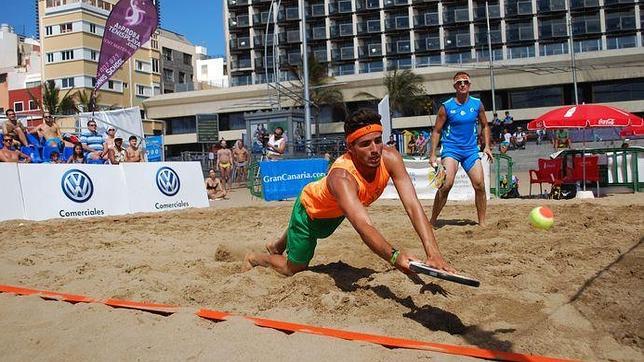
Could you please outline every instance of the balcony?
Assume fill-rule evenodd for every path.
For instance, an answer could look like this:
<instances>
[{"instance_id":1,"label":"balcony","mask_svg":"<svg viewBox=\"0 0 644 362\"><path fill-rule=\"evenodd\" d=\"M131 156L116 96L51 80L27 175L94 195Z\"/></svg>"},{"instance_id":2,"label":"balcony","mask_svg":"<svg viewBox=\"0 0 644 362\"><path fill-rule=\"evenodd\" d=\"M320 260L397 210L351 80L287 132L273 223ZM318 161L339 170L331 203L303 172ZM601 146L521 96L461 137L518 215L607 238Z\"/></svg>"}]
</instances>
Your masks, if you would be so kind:
<instances>
[{"instance_id":1,"label":"balcony","mask_svg":"<svg viewBox=\"0 0 644 362\"><path fill-rule=\"evenodd\" d=\"M585 10L585 9L598 7L600 6L599 1L600 0L570 0L571 8L573 10Z\"/></svg>"},{"instance_id":2,"label":"balcony","mask_svg":"<svg viewBox=\"0 0 644 362\"><path fill-rule=\"evenodd\" d=\"M384 71L384 65L382 60L377 60L379 61L361 62L360 65L360 73L367 73L380 72Z\"/></svg>"},{"instance_id":3,"label":"balcony","mask_svg":"<svg viewBox=\"0 0 644 362\"><path fill-rule=\"evenodd\" d=\"M411 69L412 67L412 63L411 58L404 58L400 59L391 59L387 61L387 68L388 70L392 70L396 69L398 70Z\"/></svg>"},{"instance_id":4,"label":"balcony","mask_svg":"<svg viewBox=\"0 0 644 362\"><path fill-rule=\"evenodd\" d=\"M411 53L411 42L408 40L398 40L398 41L387 43L386 48L387 51L387 55L394 54L406 54Z\"/></svg>"},{"instance_id":5,"label":"balcony","mask_svg":"<svg viewBox=\"0 0 644 362\"><path fill-rule=\"evenodd\" d=\"M509 42L534 41L534 34L532 26L525 26L523 27L508 27L506 35L506 41Z\"/></svg>"},{"instance_id":6,"label":"balcony","mask_svg":"<svg viewBox=\"0 0 644 362\"><path fill-rule=\"evenodd\" d=\"M416 62L415 66L418 68L425 67L441 65L441 56L442 55L438 54L437 55L417 56L416 58Z\"/></svg>"},{"instance_id":7,"label":"balcony","mask_svg":"<svg viewBox=\"0 0 644 362\"><path fill-rule=\"evenodd\" d=\"M249 0L228 0L227 3L229 8L241 6L247 6L251 4L251 1Z\"/></svg>"},{"instance_id":8,"label":"balcony","mask_svg":"<svg viewBox=\"0 0 644 362\"><path fill-rule=\"evenodd\" d=\"M475 33L475 39L476 45L487 45L488 43L487 30L482 28L479 32ZM502 34L501 30L491 29L490 33L491 44L502 44Z\"/></svg>"},{"instance_id":9,"label":"balcony","mask_svg":"<svg viewBox=\"0 0 644 362\"><path fill-rule=\"evenodd\" d=\"M566 9L566 0L539 0L537 4L540 15L546 13L565 11Z\"/></svg>"},{"instance_id":10,"label":"balcony","mask_svg":"<svg viewBox=\"0 0 644 362\"><path fill-rule=\"evenodd\" d=\"M542 24L539 28L539 35L540 39L545 39L562 38L568 36L566 24L564 19L564 21L557 23Z\"/></svg>"},{"instance_id":11,"label":"balcony","mask_svg":"<svg viewBox=\"0 0 644 362\"><path fill-rule=\"evenodd\" d=\"M386 31L393 30L403 30L408 29L410 28L409 17L407 16L397 16L394 18L389 17L385 21L385 29Z\"/></svg>"},{"instance_id":12,"label":"balcony","mask_svg":"<svg viewBox=\"0 0 644 362\"><path fill-rule=\"evenodd\" d=\"M634 15L611 16L611 14L606 14L606 31L609 32L629 30L636 30L636 19Z\"/></svg>"},{"instance_id":13,"label":"balcony","mask_svg":"<svg viewBox=\"0 0 644 362\"><path fill-rule=\"evenodd\" d=\"M474 7L474 21L486 21L486 9L484 5L480 6ZM492 5L488 5L489 17L491 19L501 19L500 6L501 5L497 4Z\"/></svg>"},{"instance_id":14,"label":"balcony","mask_svg":"<svg viewBox=\"0 0 644 362\"><path fill-rule=\"evenodd\" d=\"M408 0L384 0L384 7L386 8L398 6L405 6L409 4Z\"/></svg>"},{"instance_id":15,"label":"balcony","mask_svg":"<svg viewBox=\"0 0 644 362\"><path fill-rule=\"evenodd\" d=\"M353 23L346 23L342 24L338 24L331 27L330 32L331 38L342 37L353 36Z\"/></svg>"},{"instance_id":16,"label":"balcony","mask_svg":"<svg viewBox=\"0 0 644 362\"><path fill-rule=\"evenodd\" d=\"M307 13L307 18L325 17L325 8L324 4L315 4L310 6Z\"/></svg>"},{"instance_id":17,"label":"balcony","mask_svg":"<svg viewBox=\"0 0 644 362\"><path fill-rule=\"evenodd\" d=\"M251 68L252 67L252 63L250 58L246 58L246 59L236 59L231 60L231 69L234 70L238 70L242 69Z\"/></svg>"},{"instance_id":18,"label":"balcony","mask_svg":"<svg viewBox=\"0 0 644 362\"><path fill-rule=\"evenodd\" d=\"M279 33L279 41L280 45L287 44L292 44L301 42L300 34L300 30L287 30L289 31Z\"/></svg>"},{"instance_id":19,"label":"balcony","mask_svg":"<svg viewBox=\"0 0 644 362\"><path fill-rule=\"evenodd\" d=\"M265 12L261 12L260 14L255 14L253 17L253 24L254 26L259 25L266 25L269 19L269 14L266 10Z\"/></svg>"},{"instance_id":20,"label":"balcony","mask_svg":"<svg viewBox=\"0 0 644 362\"><path fill-rule=\"evenodd\" d=\"M358 35L367 34L379 33L383 30L381 30L380 20L369 20L365 22L361 22L357 24L357 31Z\"/></svg>"},{"instance_id":21,"label":"balcony","mask_svg":"<svg viewBox=\"0 0 644 362\"><path fill-rule=\"evenodd\" d=\"M267 39L265 35L265 34L254 35L253 42L254 47L262 46L266 45L271 46L274 44L274 37L272 33L270 33Z\"/></svg>"},{"instance_id":22,"label":"balcony","mask_svg":"<svg viewBox=\"0 0 644 362\"><path fill-rule=\"evenodd\" d=\"M446 10L443 14L443 25L458 25L469 22L469 12L467 8L460 8L462 9Z\"/></svg>"},{"instance_id":23,"label":"balcony","mask_svg":"<svg viewBox=\"0 0 644 362\"><path fill-rule=\"evenodd\" d=\"M336 3L330 3L329 6L329 15L342 14L349 14L353 12L352 7L351 1L345 0L343 1L339 1Z\"/></svg>"},{"instance_id":24,"label":"balcony","mask_svg":"<svg viewBox=\"0 0 644 362\"><path fill-rule=\"evenodd\" d=\"M630 5L635 4L636 1L634 0L604 0L604 4L605 6L622 5Z\"/></svg>"},{"instance_id":25,"label":"balcony","mask_svg":"<svg viewBox=\"0 0 644 362\"><path fill-rule=\"evenodd\" d=\"M251 26L250 25L250 19L248 15L242 15L234 17L229 18L229 29L233 30L234 29L242 28Z\"/></svg>"},{"instance_id":26,"label":"balcony","mask_svg":"<svg viewBox=\"0 0 644 362\"><path fill-rule=\"evenodd\" d=\"M580 35L584 35L601 33L601 29L599 17L593 19L585 19L577 20L573 19L572 29L575 36Z\"/></svg>"},{"instance_id":27,"label":"balcony","mask_svg":"<svg viewBox=\"0 0 644 362\"><path fill-rule=\"evenodd\" d=\"M332 49L331 56L332 54L332 60L336 61L351 60L355 59L354 49L353 46L349 46L345 47Z\"/></svg>"},{"instance_id":28,"label":"balcony","mask_svg":"<svg viewBox=\"0 0 644 362\"><path fill-rule=\"evenodd\" d=\"M520 1L516 2L506 3L506 16L519 16L532 15L533 13L532 5L531 1Z\"/></svg>"},{"instance_id":29,"label":"balcony","mask_svg":"<svg viewBox=\"0 0 644 362\"><path fill-rule=\"evenodd\" d=\"M332 72L333 76L335 76L350 75L355 74L355 66L352 62L351 64L343 64L336 66L332 68Z\"/></svg>"},{"instance_id":30,"label":"balcony","mask_svg":"<svg viewBox=\"0 0 644 362\"><path fill-rule=\"evenodd\" d=\"M269 53L268 58L264 58L261 54L259 56L255 57L255 69L273 69L274 63L274 59L271 53L270 55Z\"/></svg>"},{"instance_id":31,"label":"balcony","mask_svg":"<svg viewBox=\"0 0 644 362\"><path fill-rule=\"evenodd\" d=\"M356 11L359 12L359 11L372 10L380 9L380 4L379 0L357 0L356 2L355 0Z\"/></svg>"},{"instance_id":32,"label":"balcony","mask_svg":"<svg viewBox=\"0 0 644 362\"><path fill-rule=\"evenodd\" d=\"M415 45L415 50L416 52L423 51L431 51L440 50L440 38L438 37L425 37L427 38L423 38L416 40Z\"/></svg>"},{"instance_id":33,"label":"balcony","mask_svg":"<svg viewBox=\"0 0 644 362\"><path fill-rule=\"evenodd\" d=\"M470 47L471 43L470 34L468 33L460 33L458 34L453 34L445 36L445 48L448 49L458 48L465 47Z\"/></svg>"},{"instance_id":34,"label":"balcony","mask_svg":"<svg viewBox=\"0 0 644 362\"><path fill-rule=\"evenodd\" d=\"M236 38L230 39L229 43L231 51L232 50L241 50L250 49L251 47L251 42L249 37L243 37L241 38Z\"/></svg>"},{"instance_id":35,"label":"balcony","mask_svg":"<svg viewBox=\"0 0 644 362\"><path fill-rule=\"evenodd\" d=\"M369 44L365 46L362 46L358 48L359 56L359 58L370 57L378 57L383 55L382 46L382 44L376 43L372 44Z\"/></svg>"},{"instance_id":36,"label":"balcony","mask_svg":"<svg viewBox=\"0 0 644 362\"><path fill-rule=\"evenodd\" d=\"M315 49L317 50L313 50L313 55L315 59L319 62L328 62L327 50L325 49Z\"/></svg>"},{"instance_id":37,"label":"balcony","mask_svg":"<svg viewBox=\"0 0 644 362\"><path fill-rule=\"evenodd\" d=\"M322 40L327 39L326 31L326 27L321 26L323 27L315 27L311 29L310 30L308 35L309 39L314 40Z\"/></svg>"},{"instance_id":38,"label":"balcony","mask_svg":"<svg viewBox=\"0 0 644 362\"><path fill-rule=\"evenodd\" d=\"M282 22L299 21L300 17L299 16L299 8L297 7L289 7L287 8L282 10L278 12L278 22Z\"/></svg>"},{"instance_id":39,"label":"balcony","mask_svg":"<svg viewBox=\"0 0 644 362\"><path fill-rule=\"evenodd\" d=\"M439 25L439 15L436 11L431 13L425 13L414 17L414 27L418 27L437 26Z\"/></svg>"}]
</instances>

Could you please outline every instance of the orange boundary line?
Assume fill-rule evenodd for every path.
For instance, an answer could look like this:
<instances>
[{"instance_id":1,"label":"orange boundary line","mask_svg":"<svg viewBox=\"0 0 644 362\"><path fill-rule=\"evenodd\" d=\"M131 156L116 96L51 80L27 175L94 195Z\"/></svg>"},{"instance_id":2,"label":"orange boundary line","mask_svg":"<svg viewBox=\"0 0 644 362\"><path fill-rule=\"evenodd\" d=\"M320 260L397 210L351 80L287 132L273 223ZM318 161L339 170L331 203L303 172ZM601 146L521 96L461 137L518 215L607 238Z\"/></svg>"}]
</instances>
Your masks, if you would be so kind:
<instances>
[{"instance_id":1,"label":"orange boundary line","mask_svg":"<svg viewBox=\"0 0 644 362\"><path fill-rule=\"evenodd\" d=\"M463 346L433 343L414 340L362 333L268 319L254 317L242 316L258 326L284 331L305 333L325 336L355 341L362 341L382 345L388 347L425 350L449 354L497 360L523 362L570 361L566 360L542 356L499 351ZM178 311L178 306L113 299L102 301L79 295L61 293L4 285L0 285L0 293L9 293L19 295L37 295L42 298L60 300L73 303L99 303L111 306L165 314L172 314ZM200 309L195 314L202 318L217 321L223 321L234 315L230 313L206 309Z\"/></svg>"}]
</instances>

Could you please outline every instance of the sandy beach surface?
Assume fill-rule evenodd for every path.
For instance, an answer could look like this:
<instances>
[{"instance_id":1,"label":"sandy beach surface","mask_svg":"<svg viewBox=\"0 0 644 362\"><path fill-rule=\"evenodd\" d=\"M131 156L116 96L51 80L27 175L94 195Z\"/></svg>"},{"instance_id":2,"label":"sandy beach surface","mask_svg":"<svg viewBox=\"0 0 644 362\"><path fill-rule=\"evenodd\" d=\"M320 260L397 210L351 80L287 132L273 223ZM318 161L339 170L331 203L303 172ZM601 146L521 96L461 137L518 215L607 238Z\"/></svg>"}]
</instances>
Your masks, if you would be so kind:
<instances>
[{"instance_id":1,"label":"sandy beach surface","mask_svg":"<svg viewBox=\"0 0 644 362\"><path fill-rule=\"evenodd\" d=\"M247 251L262 251L266 242L278 237L288 222L292 202L267 203L250 197L244 190L235 190L230 200L221 201L206 209L79 220L54 220L43 222L12 221L0 223L0 284L86 295L96 298L114 298L179 305L182 311L170 316L108 307L100 304L75 304L0 293L0 341L4 361L45 360L240 360L460 360L464 358L414 350L390 349L381 346L299 333L288 334L255 326L240 317L217 323L195 317L194 310L205 308L300 323L434 342L573 359L643 361L644 333L644 194L616 195L593 200L491 200L489 207L489 226L482 228L474 225L475 209L471 203L450 203L444 210L436 234L444 255L461 273L481 279L481 288L471 288L423 276L426 285L417 285L370 252L346 220L332 237L319 241L310 270L287 279L261 267L241 274L241 260ZM392 244L422 256L421 245L399 201L379 201L368 210L374 222ZM555 213L555 226L549 231L534 230L526 221L530 209L539 205L549 205ZM432 201L423 201L428 212Z\"/></svg>"}]
</instances>

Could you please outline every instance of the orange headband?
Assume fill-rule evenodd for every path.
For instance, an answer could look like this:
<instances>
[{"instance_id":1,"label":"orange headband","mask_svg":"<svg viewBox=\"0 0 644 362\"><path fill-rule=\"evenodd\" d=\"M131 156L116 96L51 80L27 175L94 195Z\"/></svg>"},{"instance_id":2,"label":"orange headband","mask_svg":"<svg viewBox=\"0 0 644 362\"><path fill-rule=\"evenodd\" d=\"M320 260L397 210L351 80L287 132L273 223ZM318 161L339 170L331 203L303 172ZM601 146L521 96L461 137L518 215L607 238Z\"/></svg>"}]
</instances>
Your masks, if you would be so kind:
<instances>
[{"instance_id":1,"label":"orange headband","mask_svg":"<svg viewBox=\"0 0 644 362\"><path fill-rule=\"evenodd\" d=\"M347 143L350 144L354 142L357 139L367 134L375 132L381 132L383 131L383 127L381 125L377 124L371 124L366 126L365 126L356 130L347 136Z\"/></svg>"}]
</instances>

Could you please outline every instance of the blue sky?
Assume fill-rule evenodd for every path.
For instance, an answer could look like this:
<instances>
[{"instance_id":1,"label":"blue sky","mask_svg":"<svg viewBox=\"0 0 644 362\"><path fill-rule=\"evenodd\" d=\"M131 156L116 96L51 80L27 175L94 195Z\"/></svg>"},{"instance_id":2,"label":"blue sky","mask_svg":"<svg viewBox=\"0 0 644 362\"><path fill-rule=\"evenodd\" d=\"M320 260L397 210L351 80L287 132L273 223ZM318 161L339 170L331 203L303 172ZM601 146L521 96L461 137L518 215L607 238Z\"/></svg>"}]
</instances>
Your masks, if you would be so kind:
<instances>
[{"instance_id":1,"label":"blue sky","mask_svg":"<svg viewBox=\"0 0 644 362\"><path fill-rule=\"evenodd\" d=\"M161 0L161 27L185 35L193 44L207 46L209 55L225 55L225 49L223 11L223 0ZM0 23L7 23L13 26L17 32L29 35L35 34L35 6L34 0L0 0Z\"/></svg>"}]
</instances>

